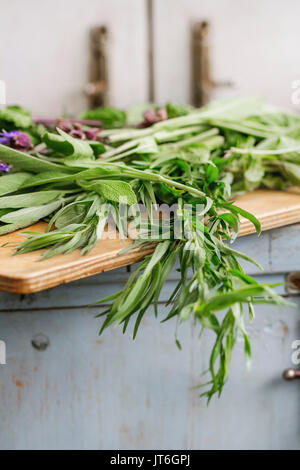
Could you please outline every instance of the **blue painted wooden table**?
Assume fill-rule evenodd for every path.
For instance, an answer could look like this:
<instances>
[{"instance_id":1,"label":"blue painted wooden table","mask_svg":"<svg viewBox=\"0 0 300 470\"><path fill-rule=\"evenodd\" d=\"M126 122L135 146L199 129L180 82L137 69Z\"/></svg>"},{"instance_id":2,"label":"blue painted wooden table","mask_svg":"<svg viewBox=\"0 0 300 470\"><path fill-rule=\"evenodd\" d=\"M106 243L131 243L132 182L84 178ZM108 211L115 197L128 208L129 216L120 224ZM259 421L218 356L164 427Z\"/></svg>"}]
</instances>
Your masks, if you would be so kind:
<instances>
[{"instance_id":1,"label":"blue painted wooden table","mask_svg":"<svg viewBox=\"0 0 300 470\"><path fill-rule=\"evenodd\" d=\"M202 381L201 372L206 368L213 338L208 332L199 342L198 331L189 324L181 326L180 338L184 350L179 351L174 344L175 322L160 323L151 310L146 315L137 338L133 342L129 332L124 336L121 329L110 329L98 337L100 321L93 317L103 308L87 309L86 305L121 288L128 275L124 268L36 294L22 296L0 293L0 339L6 343L6 365L0 365L0 449L245 449L300 449L300 381L285 382L281 376L284 369L295 366L292 362L292 344L300 338L300 298L297 293L288 295L296 304L296 308L279 308L272 306L257 306L255 322L248 327L253 345L253 370L247 374L244 363L242 339L237 342L229 381L220 399L213 399L208 409L205 401L198 397L200 391L190 388ZM237 240L235 248L245 251L262 263L265 270L262 275L249 265L245 266L248 272L270 282L284 281L287 273L300 270L300 224L264 232L259 239L254 234ZM173 272L162 293L159 315L162 319L166 311L164 303L173 288L179 273ZM286 296L285 285L278 289Z\"/></svg>"}]
</instances>

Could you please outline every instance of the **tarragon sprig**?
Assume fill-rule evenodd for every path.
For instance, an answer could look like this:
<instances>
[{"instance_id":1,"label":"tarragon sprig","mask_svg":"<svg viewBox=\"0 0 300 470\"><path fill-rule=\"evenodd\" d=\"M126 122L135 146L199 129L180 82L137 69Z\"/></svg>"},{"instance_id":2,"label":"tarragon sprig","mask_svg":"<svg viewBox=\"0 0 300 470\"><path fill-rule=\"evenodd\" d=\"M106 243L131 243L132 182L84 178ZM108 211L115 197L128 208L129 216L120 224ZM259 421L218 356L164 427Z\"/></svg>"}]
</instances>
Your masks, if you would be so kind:
<instances>
[{"instance_id":1,"label":"tarragon sprig","mask_svg":"<svg viewBox=\"0 0 300 470\"><path fill-rule=\"evenodd\" d=\"M76 138L61 129L47 131L37 130L27 114L14 112L2 113L3 126L9 130L15 121L15 128L28 125L31 133L37 136L38 145L29 154L0 144L0 159L13 167L11 174L0 177L0 235L27 226L39 220L48 220L47 233L29 232L16 251L20 254L44 248L43 259L80 249L82 254L88 253L100 239L107 222L113 219L122 237L129 236L128 221L118 203L125 199L129 208L141 203L146 209L150 220L141 220L138 235L131 248L142 248L147 245L153 246L153 254L147 256L129 278L123 290L99 302L112 302L108 309L100 314L104 317L101 331L113 324L122 325L124 332L132 319L135 323L134 338L151 304L157 316L159 296L168 275L175 266L181 271L180 279L168 302L169 312L164 321L176 317L178 326L189 319L215 334L215 341L208 367L210 374L204 393L209 401L215 393L220 394L228 377L232 353L238 334L242 334L247 364L251 357L251 347L245 324L245 317L254 318L254 304L263 302L281 305L287 303L273 290L273 286L259 283L243 271L239 258L260 265L248 256L235 250L231 246L239 232L241 215L251 221L260 234L260 223L254 216L229 201L235 193L242 193L259 187L282 189L291 184L300 185L300 117L270 107L261 100L247 98L217 102L199 110L169 104L163 114L169 113L170 119L161 119L145 128L125 127L126 114L110 108L86 114L89 119L93 116L104 120L105 129L99 132L96 142ZM177 217L172 216L167 220L153 217L160 203L178 206ZM177 233L178 216L184 230L179 237ZM176 343L180 347L179 334L176 328ZM200 204L203 208L199 213L196 206Z\"/></svg>"}]
</instances>

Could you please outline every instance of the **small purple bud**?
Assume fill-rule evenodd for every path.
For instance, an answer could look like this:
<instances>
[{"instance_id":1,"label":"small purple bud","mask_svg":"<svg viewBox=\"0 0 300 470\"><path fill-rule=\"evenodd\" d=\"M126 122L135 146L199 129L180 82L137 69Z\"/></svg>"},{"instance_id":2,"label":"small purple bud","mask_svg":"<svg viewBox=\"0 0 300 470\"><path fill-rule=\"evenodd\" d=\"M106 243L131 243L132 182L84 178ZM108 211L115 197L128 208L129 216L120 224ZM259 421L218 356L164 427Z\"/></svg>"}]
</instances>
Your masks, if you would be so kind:
<instances>
[{"instance_id":1,"label":"small purple bud","mask_svg":"<svg viewBox=\"0 0 300 470\"><path fill-rule=\"evenodd\" d=\"M94 141L97 140L98 134L100 133L101 129L99 128L91 128L93 129L86 130L85 133L87 139L90 140Z\"/></svg>"},{"instance_id":2,"label":"small purple bud","mask_svg":"<svg viewBox=\"0 0 300 470\"><path fill-rule=\"evenodd\" d=\"M146 123L150 125L155 123L158 122L158 118L154 110L152 109L148 109L144 114L144 119Z\"/></svg>"},{"instance_id":3,"label":"small purple bud","mask_svg":"<svg viewBox=\"0 0 300 470\"><path fill-rule=\"evenodd\" d=\"M2 162L0 162L0 172L7 173L9 173L10 169L8 165L6 163Z\"/></svg>"},{"instance_id":4,"label":"small purple bud","mask_svg":"<svg viewBox=\"0 0 300 470\"><path fill-rule=\"evenodd\" d=\"M33 145L28 134L24 133L19 133L19 134L15 136L12 142L12 146L17 149L30 149L34 146Z\"/></svg>"},{"instance_id":5,"label":"small purple bud","mask_svg":"<svg viewBox=\"0 0 300 470\"><path fill-rule=\"evenodd\" d=\"M75 129L70 132L70 136L83 140L85 139L85 135L83 131L81 130L75 130Z\"/></svg>"},{"instance_id":6,"label":"small purple bud","mask_svg":"<svg viewBox=\"0 0 300 470\"><path fill-rule=\"evenodd\" d=\"M73 125L74 129L77 130L82 130L82 124L77 122L74 122Z\"/></svg>"},{"instance_id":7,"label":"small purple bud","mask_svg":"<svg viewBox=\"0 0 300 470\"><path fill-rule=\"evenodd\" d=\"M70 133L72 129L72 125L71 125L70 121L62 119L58 119L58 127L65 132Z\"/></svg>"}]
</instances>

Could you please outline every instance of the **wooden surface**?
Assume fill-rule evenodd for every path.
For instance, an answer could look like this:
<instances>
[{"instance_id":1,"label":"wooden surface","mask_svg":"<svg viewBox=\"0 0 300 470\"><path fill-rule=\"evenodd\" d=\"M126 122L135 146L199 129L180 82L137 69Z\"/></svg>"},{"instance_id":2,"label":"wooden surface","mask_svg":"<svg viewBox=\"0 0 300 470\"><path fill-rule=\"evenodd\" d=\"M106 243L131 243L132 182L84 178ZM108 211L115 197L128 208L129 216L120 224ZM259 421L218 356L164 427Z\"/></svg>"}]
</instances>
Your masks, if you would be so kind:
<instances>
[{"instance_id":1,"label":"wooden surface","mask_svg":"<svg viewBox=\"0 0 300 470\"><path fill-rule=\"evenodd\" d=\"M13 256L15 246L25 239L21 234L24 229L14 233L0 237L0 257L1 261L0 272L0 290L5 292L25 294L41 291L58 285L131 264L141 260L145 255L154 250L150 247L142 251L133 250L118 256L119 251L131 244L131 240L126 241L106 239L99 242L89 255L83 256L77 251L67 255L60 255L44 261L40 261L42 251L15 256ZM237 205L255 214L261 222L263 231L265 230L290 224L300 222L300 194L263 190L258 190L237 198ZM240 236L256 232L251 223L246 220L242 220ZM39 223L29 229L42 231L45 227L44 223ZM9 246L2 246L8 242Z\"/></svg>"},{"instance_id":2,"label":"wooden surface","mask_svg":"<svg viewBox=\"0 0 300 470\"><path fill-rule=\"evenodd\" d=\"M263 231L295 223L300 222L300 194L297 188L292 188L291 192L287 192L263 190L257 190L236 198L236 205L252 213L260 220ZM253 225L248 220L241 218L242 221L239 236L247 235L255 232Z\"/></svg>"}]
</instances>

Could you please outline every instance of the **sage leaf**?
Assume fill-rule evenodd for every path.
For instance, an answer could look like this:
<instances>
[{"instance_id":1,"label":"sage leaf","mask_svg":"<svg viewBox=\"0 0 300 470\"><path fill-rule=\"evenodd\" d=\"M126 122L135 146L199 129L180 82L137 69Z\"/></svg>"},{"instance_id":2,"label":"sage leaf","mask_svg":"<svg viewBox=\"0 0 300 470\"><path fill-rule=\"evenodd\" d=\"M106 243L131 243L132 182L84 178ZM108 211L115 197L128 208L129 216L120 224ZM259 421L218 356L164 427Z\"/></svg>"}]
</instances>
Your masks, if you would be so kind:
<instances>
[{"instance_id":1,"label":"sage leaf","mask_svg":"<svg viewBox=\"0 0 300 470\"><path fill-rule=\"evenodd\" d=\"M100 195L107 200L116 202L120 202L125 201L129 205L137 204L137 199L135 194L131 187L127 182L116 180L98 180L94 182L79 182L81 187L87 190L94 191Z\"/></svg>"},{"instance_id":2,"label":"sage leaf","mask_svg":"<svg viewBox=\"0 0 300 470\"><path fill-rule=\"evenodd\" d=\"M9 208L25 208L35 206L43 205L49 203L55 199L56 199L64 195L63 194L62 191L52 190L47 191L41 191L33 193L27 193L18 195L8 196L0 198L0 209Z\"/></svg>"},{"instance_id":3,"label":"sage leaf","mask_svg":"<svg viewBox=\"0 0 300 470\"><path fill-rule=\"evenodd\" d=\"M19 225L24 227L33 224L51 214L61 206L62 202L60 199L59 201L55 201L48 204L43 205L39 206L25 208L11 212L1 217L0 221L6 223Z\"/></svg>"},{"instance_id":4,"label":"sage leaf","mask_svg":"<svg viewBox=\"0 0 300 470\"><path fill-rule=\"evenodd\" d=\"M13 173L3 176L1 176L0 181L0 196L3 196L7 194L12 193L23 187L24 183L31 178L31 173L25 172L20 172L18 173Z\"/></svg>"},{"instance_id":5,"label":"sage leaf","mask_svg":"<svg viewBox=\"0 0 300 470\"><path fill-rule=\"evenodd\" d=\"M43 171L60 170L61 166L53 162L42 159L36 157L0 144L0 160L2 160L8 164L13 165L14 168L34 173L38 173Z\"/></svg>"}]
</instances>

